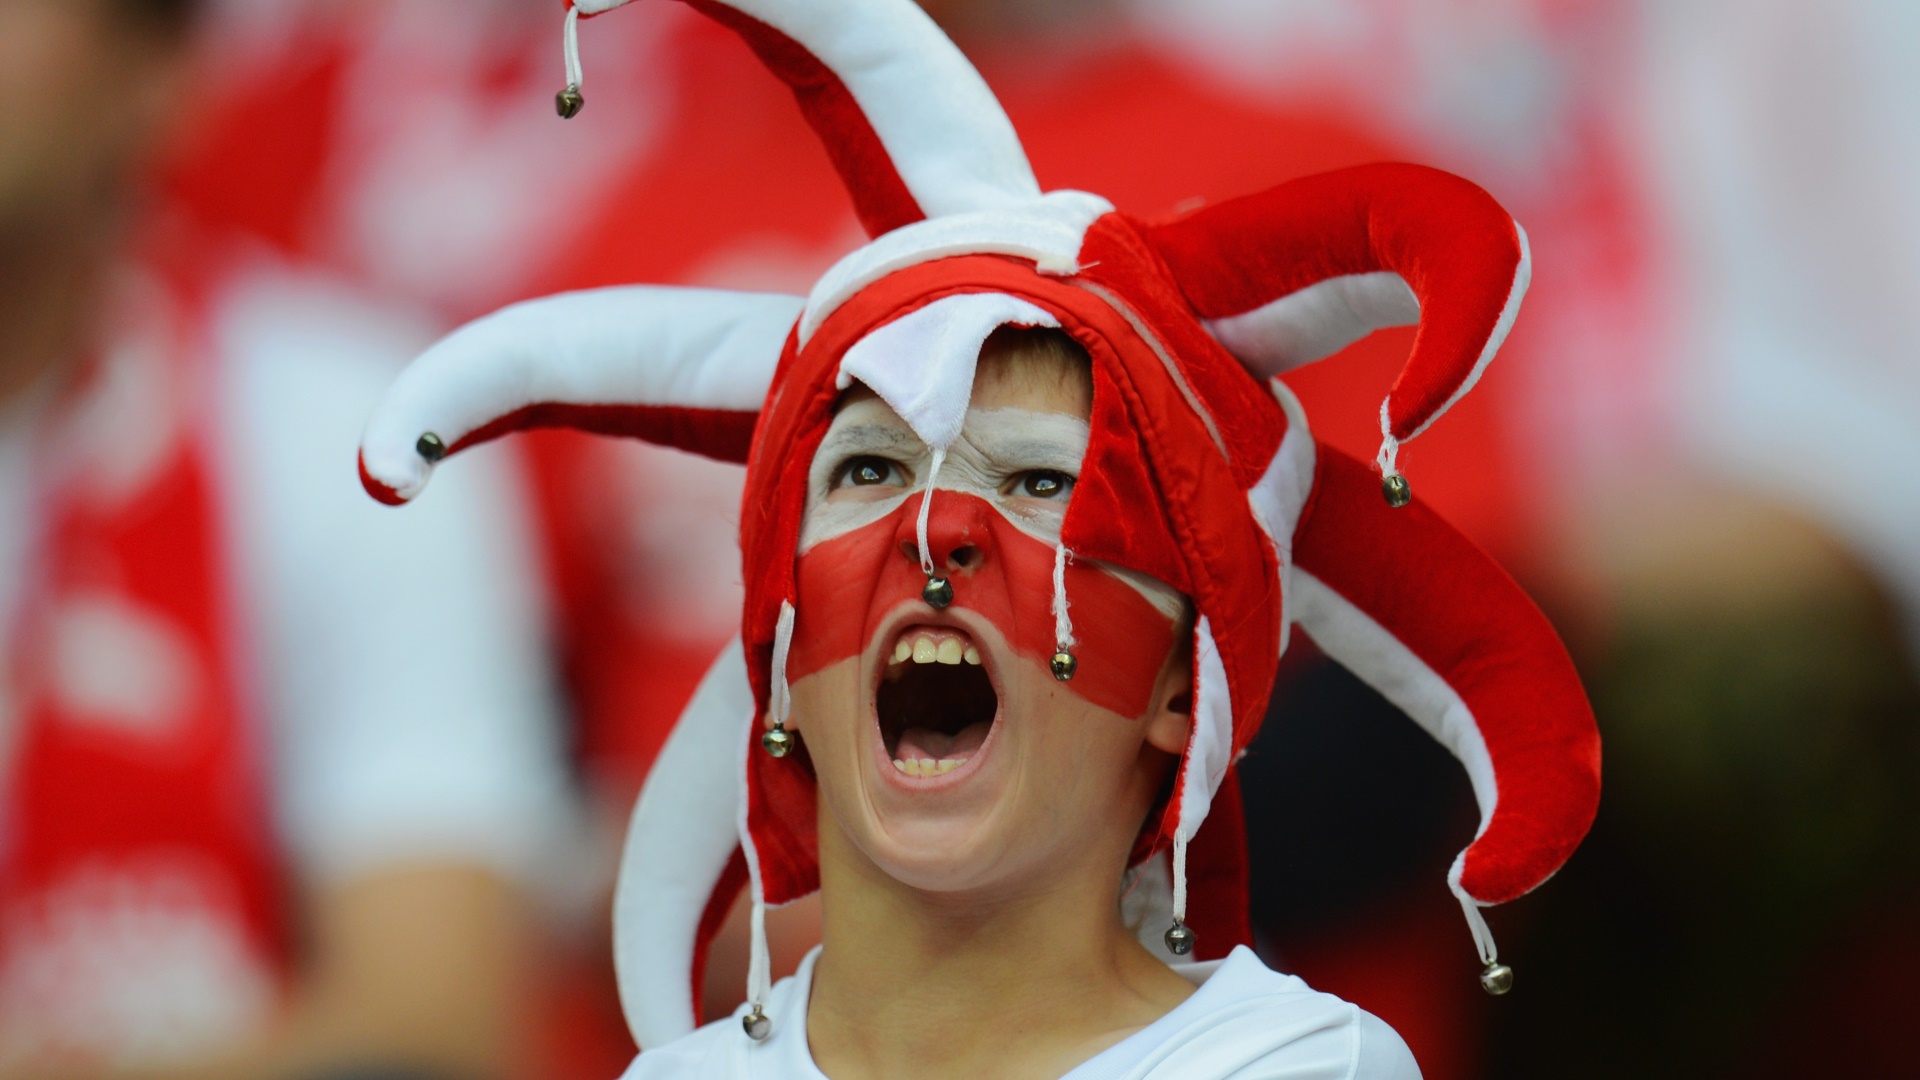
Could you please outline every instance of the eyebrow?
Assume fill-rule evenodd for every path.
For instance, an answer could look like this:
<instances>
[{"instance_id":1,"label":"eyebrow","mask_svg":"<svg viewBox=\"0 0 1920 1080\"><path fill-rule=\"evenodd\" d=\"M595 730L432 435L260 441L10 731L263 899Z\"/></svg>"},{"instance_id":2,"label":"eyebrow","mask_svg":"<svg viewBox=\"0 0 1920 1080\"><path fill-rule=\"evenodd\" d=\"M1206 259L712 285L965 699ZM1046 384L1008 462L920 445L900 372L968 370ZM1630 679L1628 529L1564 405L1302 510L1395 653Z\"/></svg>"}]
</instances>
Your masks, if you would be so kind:
<instances>
[{"instance_id":1,"label":"eyebrow","mask_svg":"<svg viewBox=\"0 0 1920 1080\"><path fill-rule=\"evenodd\" d=\"M926 446L910 431L887 425L857 424L835 430L827 437L820 451L836 453L852 450L891 450L912 455L923 452Z\"/></svg>"},{"instance_id":2,"label":"eyebrow","mask_svg":"<svg viewBox=\"0 0 1920 1080\"><path fill-rule=\"evenodd\" d=\"M992 410L974 414L978 418L992 422L976 424L971 441L989 460L1008 465L1030 467L1052 467L1076 472L1083 464L1090 437L1090 427L1085 421L1056 414L1030 414L1020 410Z\"/></svg>"}]
</instances>

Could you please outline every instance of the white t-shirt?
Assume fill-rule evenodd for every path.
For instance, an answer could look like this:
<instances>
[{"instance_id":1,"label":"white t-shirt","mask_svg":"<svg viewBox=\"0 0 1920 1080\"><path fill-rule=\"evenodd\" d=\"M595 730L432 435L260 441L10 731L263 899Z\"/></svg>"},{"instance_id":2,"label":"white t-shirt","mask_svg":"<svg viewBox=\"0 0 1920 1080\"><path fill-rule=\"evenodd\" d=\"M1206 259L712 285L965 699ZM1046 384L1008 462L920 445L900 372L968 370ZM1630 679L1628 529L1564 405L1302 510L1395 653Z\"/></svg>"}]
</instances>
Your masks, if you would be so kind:
<instances>
[{"instance_id":1,"label":"white t-shirt","mask_svg":"<svg viewBox=\"0 0 1920 1080\"><path fill-rule=\"evenodd\" d=\"M1417 1080L1419 1069L1403 1041L1382 1020L1332 995L1316 992L1296 977L1271 971L1244 945L1220 961L1172 966L1197 987L1194 994L1163 1017L1071 1070L1061 1080ZM770 1038L757 1044L744 1033L741 1021L747 1007L662 1047L640 1054L622 1080L658 1080L687 1077L731 1077L761 1080L827 1080L814 1063L807 1040L805 1019L813 969L820 952L816 947L793 976L777 983L769 993L765 1011L774 1020Z\"/></svg>"}]
</instances>

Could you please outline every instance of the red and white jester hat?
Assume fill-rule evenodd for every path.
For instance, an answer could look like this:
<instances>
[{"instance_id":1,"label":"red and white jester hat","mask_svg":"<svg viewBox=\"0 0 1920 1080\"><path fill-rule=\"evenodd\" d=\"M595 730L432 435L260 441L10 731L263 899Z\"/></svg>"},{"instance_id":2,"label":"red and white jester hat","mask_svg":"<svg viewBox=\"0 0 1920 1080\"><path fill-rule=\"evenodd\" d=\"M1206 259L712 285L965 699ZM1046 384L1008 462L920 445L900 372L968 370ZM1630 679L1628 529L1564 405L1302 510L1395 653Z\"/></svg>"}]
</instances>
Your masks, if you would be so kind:
<instances>
[{"instance_id":1,"label":"red and white jester hat","mask_svg":"<svg viewBox=\"0 0 1920 1080\"><path fill-rule=\"evenodd\" d=\"M1169 799L1135 849L1159 868L1169 950L1219 956L1246 936L1244 850L1232 765L1260 725L1290 628L1296 625L1444 744L1466 767L1482 815L1479 832L1448 872L1496 994L1510 982L1478 909L1523 895L1559 869L1586 832L1597 808L1600 751L1591 712L1567 654L1546 619L1498 566L1411 497L1394 457L1478 380L1511 326L1531 273L1525 233L1487 193L1463 179L1415 165L1372 165L1316 176L1156 222L1137 220L1085 191L1041 192L1009 121L970 63L910 0L687 0L740 35L793 91L840 173L872 240L837 263L805 297L639 286L574 293L515 305L454 332L403 372L371 420L360 455L367 490L389 504L414 498L441 457L517 429L558 425L641 438L747 466L741 529L746 594L741 643L722 656L672 733L634 811L616 907L617 952L624 1005L639 1044L656 1046L692 1029L706 947L744 883L753 901L750 1034L767 1031L764 910L817 889L813 773L783 729L800 534L809 468L843 389L858 379L892 406L936 455L931 477L886 526L918 542L928 604L954 603L927 520L966 498L937 493L941 452L957 438L982 342L1001 325L1060 327L1092 356L1091 439L1056 546L1047 646L1063 679L1104 659L1076 645L1067 598L1096 594L1120 567L1171 585L1193 601L1193 726ZM1299 402L1275 376L1388 325L1419 324L1409 360L1382 405L1379 473L1313 440ZM569 84L558 102L564 116L581 109L576 22L627 0L574 0L565 15ZM1229 808L1204 836L1200 829L1216 801Z\"/></svg>"}]
</instances>

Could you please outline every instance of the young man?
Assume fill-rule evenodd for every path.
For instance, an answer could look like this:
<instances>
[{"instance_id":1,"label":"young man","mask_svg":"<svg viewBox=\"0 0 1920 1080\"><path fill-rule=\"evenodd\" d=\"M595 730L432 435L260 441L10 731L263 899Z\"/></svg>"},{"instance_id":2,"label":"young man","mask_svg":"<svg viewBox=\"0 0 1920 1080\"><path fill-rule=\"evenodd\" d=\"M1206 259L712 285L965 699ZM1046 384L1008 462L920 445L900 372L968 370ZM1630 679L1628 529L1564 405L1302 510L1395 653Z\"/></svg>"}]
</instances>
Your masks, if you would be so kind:
<instances>
[{"instance_id":1,"label":"young man","mask_svg":"<svg viewBox=\"0 0 1920 1080\"><path fill-rule=\"evenodd\" d=\"M724 654L669 740L634 813L615 923L623 996L642 1053L631 1076L1413 1076L1406 1050L1376 1019L1265 969L1247 950L1243 828L1232 764L1259 725L1279 657L1297 624L1449 746L1468 768L1483 814L1481 833L1449 873L1495 994L1511 985L1478 909L1524 893L1558 868L1585 832L1598 798L1598 741L1576 677L1551 628L1499 569L1412 500L1395 454L1475 382L1510 326L1531 269L1524 234L1487 194L1459 179L1409 165L1349 169L1149 225L1081 191L1041 194L1007 121L964 57L906 0L701 2L794 87L874 235L802 298L640 287L574 294L510 308L454 334L404 373L372 419L362 446L362 481L383 502L414 498L446 454L520 427L558 423L646 438L746 464L743 648ZM1328 354L1379 326L1418 321L1422 329L1404 374L1382 406L1381 476L1316 444L1279 371ZM743 884L754 905L749 1000L734 1020L689 1034L706 945ZM820 890L824 945L793 979L770 986L763 913ZM568 56L577 20L622 0L581 0L567 16ZM570 117L583 103L577 59L559 106Z\"/></svg>"},{"instance_id":2,"label":"young man","mask_svg":"<svg viewBox=\"0 0 1920 1080\"><path fill-rule=\"evenodd\" d=\"M1405 1045L1379 1019L1266 968L1243 946L1222 963L1168 967L1121 913L1125 868L1188 740L1192 697L1191 606L1177 590L1143 575L1104 576L1075 591L1077 653L1087 661L1069 683L1053 676L1052 572L1058 537L1087 448L1093 387L1088 356L1062 332L998 330L986 341L961 434L946 455L928 523L929 552L955 588L955 602L936 611L925 602L910 506L933 463L928 448L890 406L863 386L848 389L810 470L793 649L791 730L801 737L819 783L819 858L826 947L770 992L765 1011L808 1021L775 1025L763 1051L777 1076L1115 1076L1181 1046L1243 1057L1263 1075L1418 1077ZM638 1059L631 1077L727 1075L741 1032L730 1023L712 1025Z\"/></svg>"}]
</instances>

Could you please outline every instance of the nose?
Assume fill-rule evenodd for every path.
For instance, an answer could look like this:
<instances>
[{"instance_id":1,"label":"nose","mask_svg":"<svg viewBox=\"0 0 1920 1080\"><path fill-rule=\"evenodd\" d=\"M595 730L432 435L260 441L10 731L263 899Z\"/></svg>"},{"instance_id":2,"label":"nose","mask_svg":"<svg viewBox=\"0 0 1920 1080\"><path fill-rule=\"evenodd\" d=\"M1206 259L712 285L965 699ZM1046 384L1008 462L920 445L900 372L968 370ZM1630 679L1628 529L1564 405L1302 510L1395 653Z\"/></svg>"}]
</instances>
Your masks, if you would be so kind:
<instances>
[{"instance_id":1,"label":"nose","mask_svg":"<svg viewBox=\"0 0 1920 1080\"><path fill-rule=\"evenodd\" d=\"M947 574L978 569L989 557L991 533L983 516L987 509L977 497L937 489L933 494L927 529L928 553L936 573ZM924 493L901 507L896 540L901 555L917 567L921 564L917 526L921 503L927 497Z\"/></svg>"}]
</instances>

